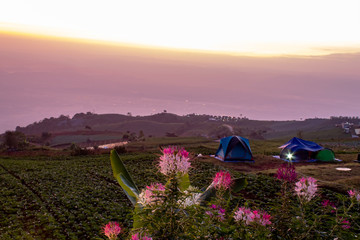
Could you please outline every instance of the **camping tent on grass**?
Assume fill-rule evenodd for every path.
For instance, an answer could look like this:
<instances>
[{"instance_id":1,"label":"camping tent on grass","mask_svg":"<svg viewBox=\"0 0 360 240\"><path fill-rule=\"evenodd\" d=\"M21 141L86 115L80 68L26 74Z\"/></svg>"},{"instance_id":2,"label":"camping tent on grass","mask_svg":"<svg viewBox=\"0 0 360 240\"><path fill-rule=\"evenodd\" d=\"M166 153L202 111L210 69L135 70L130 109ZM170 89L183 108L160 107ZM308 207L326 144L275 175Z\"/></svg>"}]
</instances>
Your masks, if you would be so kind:
<instances>
[{"instance_id":1,"label":"camping tent on grass","mask_svg":"<svg viewBox=\"0 0 360 240\"><path fill-rule=\"evenodd\" d=\"M278 148L282 149L280 153L280 158L286 161L299 162L305 161L306 162L313 162L317 161L328 162L335 160L334 152L332 150L323 148L323 147L313 142L294 137L285 144Z\"/></svg>"},{"instance_id":2,"label":"camping tent on grass","mask_svg":"<svg viewBox=\"0 0 360 240\"><path fill-rule=\"evenodd\" d=\"M316 154L315 159L319 161L328 162L334 161L335 160L335 156L333 151L330 149L324 149L322 150L321 150Z\"/></svg>"},{"instance_id":3,"label":"camping tent on grass","mask_svg":"<svg viewBox=\"0 0 360 240\"><path fill-rule=\"evenodd\" d=\"M219 147L215 155L216 158L223 161L233 161L235 162L240 161L244 162L249 161L253 162L253 158L248 139L238 136L228 136L230 137L221 138Z\"/></svg>"}]
</instances>

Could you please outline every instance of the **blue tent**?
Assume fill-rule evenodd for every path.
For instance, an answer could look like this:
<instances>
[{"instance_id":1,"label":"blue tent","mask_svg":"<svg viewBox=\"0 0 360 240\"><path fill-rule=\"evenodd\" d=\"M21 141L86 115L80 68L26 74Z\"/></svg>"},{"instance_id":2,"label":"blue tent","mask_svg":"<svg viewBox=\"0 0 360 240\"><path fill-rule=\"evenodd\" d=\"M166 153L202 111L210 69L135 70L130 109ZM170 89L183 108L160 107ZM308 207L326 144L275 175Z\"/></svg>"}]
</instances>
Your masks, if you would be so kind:
<instances>
[{"instance_id":1,"label":"blue tent","mask_svg":"<svg viewBox=\"0 0 360 240\"><path fill-rule=\"evenodd\" d=\"M215 155L215 157L223 161L243 161L241 162L249 161L253 162L253 158L248 139L238 136L231 136L229 137L221 138L219 147Z\"/></svg>"},{"instance_id":2,"label":"blue tent","mask_svg":"<svg viewBox=\"0 0 360 240\"><path fill-rule=\"evenodd\" d=\"M280 153L280 158L287 161L297 162L306 161L316 161L316 156L318 152L324 149L323 147L313 142L294 137L285 144L279 147L280 148L282 149Z\"/></svg>"}]
</instances>

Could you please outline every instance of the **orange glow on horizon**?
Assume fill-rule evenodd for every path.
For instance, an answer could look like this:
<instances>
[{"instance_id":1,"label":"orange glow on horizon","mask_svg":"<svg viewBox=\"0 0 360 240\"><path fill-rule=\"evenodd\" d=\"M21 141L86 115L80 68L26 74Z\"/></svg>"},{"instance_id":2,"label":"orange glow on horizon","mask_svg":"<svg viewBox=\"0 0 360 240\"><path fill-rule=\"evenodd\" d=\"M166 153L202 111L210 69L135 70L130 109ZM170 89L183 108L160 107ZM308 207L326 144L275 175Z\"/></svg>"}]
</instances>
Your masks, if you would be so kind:
<instances>
[{"instance_id":1,"label":"orange glow on horizon","mask_svg":"<svg viewBox=\"0 0 360 240\"><path fill-rule=\"evenodd\" d=\"M0 11L0 31L18 32L39 35L43 37L52 36L66 40L135 47L210 53L250 56L304 56L325 55L335 53L359 52L360 46L360 33L357 29L360 22L360 1L356 0L339 1L335 0L305 0L299 1L277 0L270 1L256 0L249 1L229 0L224 2L212 0L185 0L179 1L157 0L150 1L146 0L119 1L115 0L100 1L40 0L27 1L23 0L12 0L2 4Z\"/></svg>"},{"instance_id":2,"label":"orange glow on horizon","mask_svg":"<svg viewBox=\"0 0 360 240\"><path fill-rule=\"evenodd\" d=\"M2 30L0 27L0 34L29 38L35 38L45 40L54 40L64 42L69 42L107 46L125 47L135 49L144 49L161 51L182 52L188 52L208 54L241 56L254 57L276 57L283 56L292 57L296 56L300 57L313 56L319 56L328 55L336 53L360 53L360 45L348 46L344 48L334 47L318 46L318 49L309 49L299 47L297 51L292 50L292 51L281 53L275 51L266 53L266 51L261 51L262 47L258 45L257 47L257 51L242 52L214 50L210 49L204 49L172 47L157 46L152 45L129 43L105 40L65 36L54 34L45 34L39 31L20 31L19 27L15 30L9 29ZM285 45L275 44L273 45L278 45L283 49ZM265 44L263 48L267 48Z\"/></svg>"}]
</instances>

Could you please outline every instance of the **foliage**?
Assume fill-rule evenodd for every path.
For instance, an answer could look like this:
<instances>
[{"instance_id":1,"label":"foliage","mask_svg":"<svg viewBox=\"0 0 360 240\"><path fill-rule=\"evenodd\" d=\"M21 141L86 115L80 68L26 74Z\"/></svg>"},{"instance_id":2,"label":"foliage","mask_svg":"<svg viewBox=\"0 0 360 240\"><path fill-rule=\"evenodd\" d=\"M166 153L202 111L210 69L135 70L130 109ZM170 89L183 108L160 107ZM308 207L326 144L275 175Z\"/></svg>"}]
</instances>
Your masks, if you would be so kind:
<instances>
[{"instance_id":1,"label":"foliage","mask_svg":"<svg viewBox=\"0 0 360 240\"><path fill-rule=\"evenodd\" d=\"M42 132L41 137L43 140L46 140L50 138L51 137L51 133L47 132Z\"/></svg>"},{"instance_id":2,"label":"foliage","mask_svg":"<svg viewBox=\"0 0 360 240\"><path fill-rule=\"evenodd\" d=\"M328 209L320 209L316 207L320 198L316 179L309 177L302 177L298 182L294 166L290 164L281 166L276 175L277 181L281 182L281 190L275 203L270 203L271 207L264 205L271 211L249 208L250 202L244 201L239 208L240 199L234 208L232 201L236 199L236 193L246 187L247 181L232 180L230 173L223 171L217 172L211 184L203 191L190 185L188 173L189 165L188 152L181 148L169 147L162 150L163 154L160 158L158 167L160 172L164 174L167 180L166 186L159 183L154 183L147 187L139 194L136 186L116 152L111 152L111 157L114 175L122 186L124 191L134 205L133 217L134 221L131 233L143 233L154 239L287 239L332 239L336 238L341 239L356 238L360 231L358 221L360 217L358 211L360 200L360 193L356 190L349 190L349 197L338 196L342 202L342 206L336 207L330 204L337 214L333 216L328 215ZM350 212L357 205L357 210ZM113 163L116 158L117 164ZM119 178L122 174L124 178ZM353 231L348 230L353 227Z\"/></svg>"},{"instance_id":3,"label":"foliage","mask_svg":"<svg viewBox=\"0 0 360 240\"><path fill-rule=\"evenodd\" d=\"M4 145L8 147L10 149L20 150L25 148L28 144L26 141L26 136L22 132L12 131L7 131L5 132L4 141Z\"/></svg>"},{"instance_id":4,"label":"foliage","mask_svg":"<svg viewBox=\"0 0 360 240\"><path fill-rule=\"evenodd\" d=\"M127 152L126 147L124 146L115 146L114 149L118 154L123 154Z\"/></svg>"},{"instance_id":5,"label":"foliage","mask_svg":"<svg viewBox=\"0 0 360 240\"><path fill-rule=\"evenodd\" d=\"M106 177L110 174L110 167L107 159L100 157L90 157L71 157L66 161L63 156L59 159L49 159L49 157L30 159L30 157L17 159L12 158L8 159L0 158L0 239L92 239L102 235L99 227L111 219L124 218L131 212L125 198L121 198L121 194L116 182Z\"/></svg>"},{"instance_id":6,"label":"foliage","mask_svg":"<svg viewBox=\"0 0 360 240\"><path fill-rule=\"evenodd\" d=\"M73 156L80 156L93 155L94 153L94 151L90 149L82 148L75 144L72 144L70 147L72 157Z\"/></svg>"}]
</instances>

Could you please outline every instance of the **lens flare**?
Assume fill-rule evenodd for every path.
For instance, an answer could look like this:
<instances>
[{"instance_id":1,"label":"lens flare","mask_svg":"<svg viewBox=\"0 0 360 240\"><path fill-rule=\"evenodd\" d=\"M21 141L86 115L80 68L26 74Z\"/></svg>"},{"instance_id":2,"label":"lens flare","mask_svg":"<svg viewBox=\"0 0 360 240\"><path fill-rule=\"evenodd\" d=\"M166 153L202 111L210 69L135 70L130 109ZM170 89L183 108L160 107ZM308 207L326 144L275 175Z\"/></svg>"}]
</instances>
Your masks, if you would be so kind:
<instances>
[{"instance_id":1,"label":"lens flare","mask_svg":"<svg viewBox=\"0 0 360 240\"><path fill-rule=\"evenodd\" d=\"M287 159L291 161L293 158L293 154L292 153L288 153L287 155Z\"/></svg>"}]
</instances>

